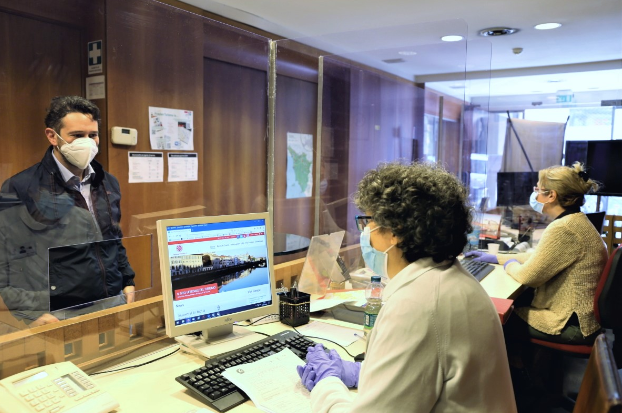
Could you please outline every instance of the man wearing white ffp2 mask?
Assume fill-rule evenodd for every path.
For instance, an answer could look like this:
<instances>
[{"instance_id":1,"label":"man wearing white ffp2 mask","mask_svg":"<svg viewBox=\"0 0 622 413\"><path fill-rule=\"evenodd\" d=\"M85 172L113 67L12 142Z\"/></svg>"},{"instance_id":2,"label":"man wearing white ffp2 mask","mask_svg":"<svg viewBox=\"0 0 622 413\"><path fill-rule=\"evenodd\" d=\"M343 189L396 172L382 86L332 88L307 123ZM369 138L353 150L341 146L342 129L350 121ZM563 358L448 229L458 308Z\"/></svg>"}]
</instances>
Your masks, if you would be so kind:
<instances>
[{"instance_id":1,"label":"man wearing white ffp2 mask","mask_svg":"<svg viewBox=\"0 0 622 413\"><path fill-rule=\"evenodd\" d=\"M88 166L98 153L98 145L94 138L86 137L75 138L70 144L62 138L59 134L55 132L57 137L65 143L61 146L56 145L58 150L69 163L81 170L84 170Z\"/></svg>"},{"instance_id":2,"label":"man wearing white ffp2 mask","mask_svg":"<svg viewBox=\"0 0 622 413\"><path fill-rule=\"evenodd\" d=\"M20 261L13 266L28 269L19 277L7 278L15 282L0 289L0 297L14 316L25 321L32 327L57 321L57 316L70 317L71 311L52 313L48 311L70 308L84 312L88 309L105 308L134 301L134 274L121 240L123 236L120 226L121 191L118 180L104 169L94 158L98 151L100 111L95 104L79 96L60 96L52 99L45 120L45 134L50 146L40 162L13 176L3 183L1 191L17 195L22 204L19 209L28 220L23 225L38 231L21 231L19 235L6 242L15 244L14 250L25 253L11 255ZM0 285L6 275L0 270Z\"/></svg>"}]
</instances>

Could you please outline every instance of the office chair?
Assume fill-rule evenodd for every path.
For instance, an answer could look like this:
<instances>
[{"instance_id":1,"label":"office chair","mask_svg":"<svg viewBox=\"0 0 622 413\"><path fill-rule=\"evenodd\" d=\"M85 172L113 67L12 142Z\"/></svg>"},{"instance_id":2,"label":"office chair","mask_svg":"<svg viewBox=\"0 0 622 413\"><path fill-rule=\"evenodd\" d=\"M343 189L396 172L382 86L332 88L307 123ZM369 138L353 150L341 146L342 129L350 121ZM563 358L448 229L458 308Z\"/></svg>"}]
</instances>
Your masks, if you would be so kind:
<instances>
[{"instance_id":1,"label":"office chair","mask_svg":"<svg viewBox=\"0 0 622 413\"><path fill-rule=\"evenodd\" d=\"M595 318L603 328L611 329L614 335L613 356L618 364L622 365L622 300L619 299L622 295L622 246L619 246L610 256L597 286L594 299L594 308ZM564 354L587 358L593 353L593 345L564 344L551 342L534 338L530 338L531 343L557 351L560 357ZM560 401L565 408L572 406L574 402L570 399L563 397ZM560 368L557 380L559 394L561 394L561 384L563 380L563 372Z\"/></svg>"},{"instance_id":2,"label":"office chair","mask_svg":"<svg viewBox=\"0 0 622 413\"><path fill-rule=\"evenodd\" d=\"M592 350L573 411L573 413L618 413L622 412L622 384L613 355L609 346L605 335L602 334L597 337Z\"/></svg>"},{"instance_id":3,"label":"office chair","mask_svg":"<svg viewBox=\"0 0 622 413\"><path fill-rule=\"evenodd\" d=\"M605 218L606 211L599 211L597 212L591 213L587 213L585 214L586 216L594 226L597 230L599 234L602 234L603 230L603 226Z\"/></svg>"}]
</instances>

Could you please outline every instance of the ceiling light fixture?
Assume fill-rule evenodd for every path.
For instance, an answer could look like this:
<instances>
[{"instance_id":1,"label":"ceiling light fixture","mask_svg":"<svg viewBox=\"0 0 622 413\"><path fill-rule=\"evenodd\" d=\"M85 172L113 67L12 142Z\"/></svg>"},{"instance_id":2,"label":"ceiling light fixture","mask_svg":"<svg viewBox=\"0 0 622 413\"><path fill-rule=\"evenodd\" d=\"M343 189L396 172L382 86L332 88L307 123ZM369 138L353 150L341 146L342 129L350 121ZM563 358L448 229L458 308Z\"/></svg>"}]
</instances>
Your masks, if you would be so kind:
<instances>
[{"instance_id":1,"label":"ceiling light fixture","mask_svg":"<svg viewBox=\"0 0 622 413\"><path fill-rule=\"evenodd\" d=\"M558 23L543 23L535 26L534 27L535 29L540 30L549 30L558 28L562 26L562 24Z\"/></svg>"},{"instance_id":2,"label":"ceiling light fixture","mask_svg":"<svg viewBox=\"0 0 622 413\"><path fill-rule=\"evenodd\" d=\"M441 37L441 40L447 42L455 42L463 40L464 37L459 35L448 35Z\"/></svg>"},{"instance_id":3,"label":"ceiling light fixture","mask_svg":"<svg viewBox=\"0 0 622 413\"><path fill-rule=\"evenodd\" d=\"M493 28L489 28L480 30L478 34L481 36L488 37L494 37L499 36L510 35L515 33L519 31L519 29L504 27L491 27Z\"/></svg>"},{"instance_id":4,"label":"ceiling light fixture","mask_svg":"<svg viewBox=\"0 0 622 413\"><path fill-rule=\"evenodd\" d=\"M399 51L398 54L406 56L413 56L417 54L417 52L411 51Z\"/></svg>"}]
</instances>

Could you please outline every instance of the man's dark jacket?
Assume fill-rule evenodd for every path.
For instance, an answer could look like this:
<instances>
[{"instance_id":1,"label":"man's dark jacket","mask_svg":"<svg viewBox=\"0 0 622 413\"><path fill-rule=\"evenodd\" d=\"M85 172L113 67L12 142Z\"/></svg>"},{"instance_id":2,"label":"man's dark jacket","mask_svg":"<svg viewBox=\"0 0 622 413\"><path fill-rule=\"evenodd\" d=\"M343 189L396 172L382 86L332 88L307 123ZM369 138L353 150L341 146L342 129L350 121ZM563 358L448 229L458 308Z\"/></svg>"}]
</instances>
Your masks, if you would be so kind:
<instances>
[{"instance_id":1,"label":"man's dark jacket","mask_svg":"<svg viewBox=\"0 0 622 413\"><path fill-rule=\"evenodd\" d=\"M0 212L0 228L5 250L0 255L0 295L9 309L27 313L31 310L44 312L77 305L118 295L125 286L134 285L134 272L128 262L126 251L121 242L122 234L119 224L121 216L120 207L121 196L118 180L110 174L96 161L90 162L96 174L91 179L91 196L97 227L93 224L93 220L83 196L78 190L67 185L53 157L53 147L50 147L40 162L8 179L2 186L1 192L16 194L23 205ZM47 280L48 268L47 254L49 250L49 285Z\"/></svg>"}]
</instances>

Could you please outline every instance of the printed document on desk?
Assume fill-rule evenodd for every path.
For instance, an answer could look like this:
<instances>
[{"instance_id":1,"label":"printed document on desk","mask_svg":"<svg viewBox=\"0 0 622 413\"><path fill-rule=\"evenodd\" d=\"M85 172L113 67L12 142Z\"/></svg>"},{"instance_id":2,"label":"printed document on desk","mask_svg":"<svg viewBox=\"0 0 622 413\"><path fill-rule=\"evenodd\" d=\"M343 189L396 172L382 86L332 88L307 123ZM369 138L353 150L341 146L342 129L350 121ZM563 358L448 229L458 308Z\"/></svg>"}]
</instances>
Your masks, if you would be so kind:
<instances>
[{"instance_id":1,"label":"printed document on desk","mask_svg":"<svg viewBox=\"0 0 622 413\"><path fill-rule=\"evenodd\" d=\"M310 392L304 387L296 370L296 366L305 364L291 350L285 349L273 355L252 363L244 364L228 368L221 374L245 392L253 402L257 408L270 413L311 413Z\"/></svg>"},{"instance_id":2,"label":"printed document on desk","mask_svg":"<svg viewBox=\"0 0 622 413\"><path fill-rule=\"evenodd\" d=\"M360 290L345 290L329 292L317 300L312 300L310 306L310 312L315 312L331 308L344 303L353 303L353 305L361 306L366 303L365 294L365 290L358 289Z\"/></svg>"}]
</instances>

